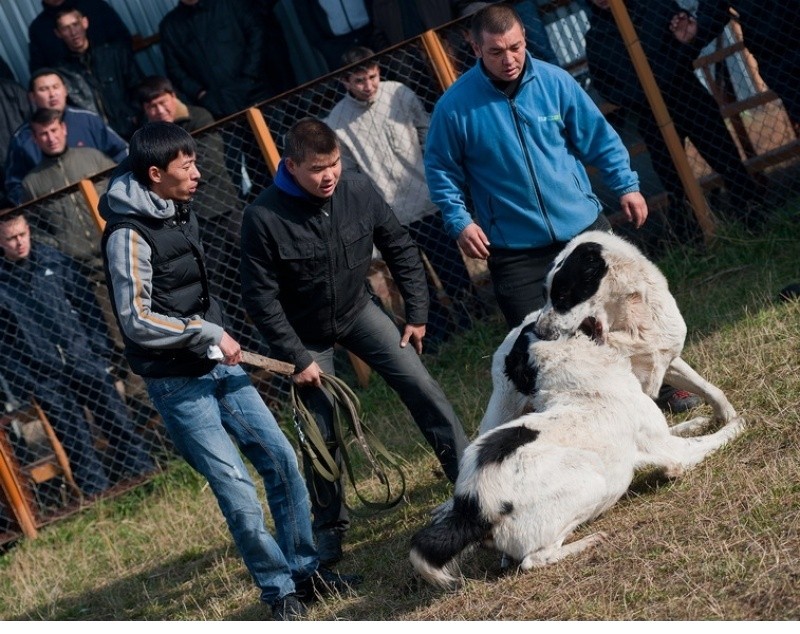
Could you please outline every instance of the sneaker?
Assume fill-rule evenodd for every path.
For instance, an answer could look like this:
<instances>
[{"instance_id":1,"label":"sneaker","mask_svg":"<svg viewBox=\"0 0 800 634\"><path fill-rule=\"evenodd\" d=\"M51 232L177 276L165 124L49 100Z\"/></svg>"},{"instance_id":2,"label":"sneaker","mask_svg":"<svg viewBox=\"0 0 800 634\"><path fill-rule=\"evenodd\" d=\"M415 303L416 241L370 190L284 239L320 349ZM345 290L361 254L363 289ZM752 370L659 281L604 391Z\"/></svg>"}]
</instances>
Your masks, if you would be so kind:
<instances>
[{"instance_id":1,"label":"sneaker","mask_svg":"<svg viewBox=\"0 0 800 634\"><path fill-rule=\"evenodd\" d=\"M315 537L320 566L331 566L339 562L343 556L342 547L343 531L334 528L321 530L315 533Z\"/></svg>"},{"instance_id":2,"label":"sneaker","mask_svg":"<svg viewBox=\"0 0 800 634\"><path fill-rule=\"evenodd\" d=\"M300 599L300 596L296 593L290 593L272 603L271 606L273 620L280 621L292 621L301 620L307 615L307 608Z\"/></svg>"},{"instance_id":3,"label":"sneaker","mask_svg":"<svg viewBox=\"0 0 800 634\"><path fill-rule=\"evenodd\" d=\"M305 580L296 584L296 593L302 600L307 602L335 594L351 594L363 581L363 576L352 574L343 574L335 572L321 565L312 575Z\"/></svg>"},{"instance_id":4,"label":"sneaker","mask_svg":"<svg viewBox=\"0 0 800 634\"><path fill-rule=\"evenodd\" d=\"M785 287L780 291L778 296L779 300L786 302L800 299L800 283L794 283Z\"/></svg>"},{"instance_id":5,"label":"sneaker","mask_svg":"<svg viewBox=\"0 0 800 634\"><path fill-rule=\"evenodd\" d=\"M701 405L703 401L700 397L687 391L664 385L661 389L658 397L656 400L657 405L664 411L675 413L682 413L697 407Z\"/></svg>"}]
</instances>

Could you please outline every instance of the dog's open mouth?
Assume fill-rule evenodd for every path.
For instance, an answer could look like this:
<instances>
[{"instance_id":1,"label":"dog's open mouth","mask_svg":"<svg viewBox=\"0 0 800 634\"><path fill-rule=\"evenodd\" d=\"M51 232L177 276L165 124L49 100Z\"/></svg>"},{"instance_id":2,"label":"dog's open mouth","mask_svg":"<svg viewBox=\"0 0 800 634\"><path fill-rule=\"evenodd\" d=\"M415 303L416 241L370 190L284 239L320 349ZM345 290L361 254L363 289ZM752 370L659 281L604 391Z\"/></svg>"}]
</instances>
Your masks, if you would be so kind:
<instances>
[{"instance_id":1,"label":"dog's open mouth","mask_svg":"<svg viewBox=\"0 0 800 634\"><path fill-rule=\"evenodd\" d=\"M584 319L579 328L580 331L595 341L602 342L603 338L603 327L601 322L592 316L589 316Z\"/></svg>"}]
</instances>

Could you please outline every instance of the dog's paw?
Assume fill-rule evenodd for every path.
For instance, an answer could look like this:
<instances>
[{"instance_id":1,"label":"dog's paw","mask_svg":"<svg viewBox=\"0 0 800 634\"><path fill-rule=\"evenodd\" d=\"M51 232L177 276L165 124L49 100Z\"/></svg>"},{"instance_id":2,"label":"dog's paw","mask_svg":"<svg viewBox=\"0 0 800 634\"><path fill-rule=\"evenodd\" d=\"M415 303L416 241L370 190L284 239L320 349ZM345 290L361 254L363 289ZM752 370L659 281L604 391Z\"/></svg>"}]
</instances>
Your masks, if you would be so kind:
<instances>
[{"instance_id":1,"label":"dog's paw","mask_svg":"<svg viewBox=\"0 0 800 634\"><path fill-rule=\"evenodd\" d=\"M670 427L670 431L671 435L684 437L694 435L708 428L712 424L712 419L704 416L696 417Z\"/></svg>"}]
</instances>

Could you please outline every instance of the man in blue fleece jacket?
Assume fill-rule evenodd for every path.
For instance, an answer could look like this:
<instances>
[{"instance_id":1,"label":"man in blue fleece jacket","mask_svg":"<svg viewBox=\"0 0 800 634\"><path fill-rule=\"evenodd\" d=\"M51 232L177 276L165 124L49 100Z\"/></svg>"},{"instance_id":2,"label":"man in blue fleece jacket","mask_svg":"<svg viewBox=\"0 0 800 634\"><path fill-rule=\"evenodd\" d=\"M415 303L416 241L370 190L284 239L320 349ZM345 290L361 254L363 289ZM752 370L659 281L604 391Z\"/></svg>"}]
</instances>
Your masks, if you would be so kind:
<instances>
[{"instance_id":1,"label":"man in blue fleece jacket","mask_svg":"<svg viewBox=\"0 0 800 634\"><path fill-rule=\"evenodd\" d=\"M499 3L486 6L474 15L470 33L478 63L455 82L435 105L425 152L426 175L433 202L442 210L445 228L469 257L487 260L498 304L510 328L517 326L528 313L543 306L542 287L551 258L574 236L588 229L610 228L582 163L594 165L611 191L618 195L622 212L638 229L647 219L647 206L639 190L638 175L631 170L629 154L618 136L579 84L565 70L535 59L526 52L524 28L516 11L510 5ZM466 204L465 191L470 193L477 217L474 221Z\"/></svg>"}]
</instances>

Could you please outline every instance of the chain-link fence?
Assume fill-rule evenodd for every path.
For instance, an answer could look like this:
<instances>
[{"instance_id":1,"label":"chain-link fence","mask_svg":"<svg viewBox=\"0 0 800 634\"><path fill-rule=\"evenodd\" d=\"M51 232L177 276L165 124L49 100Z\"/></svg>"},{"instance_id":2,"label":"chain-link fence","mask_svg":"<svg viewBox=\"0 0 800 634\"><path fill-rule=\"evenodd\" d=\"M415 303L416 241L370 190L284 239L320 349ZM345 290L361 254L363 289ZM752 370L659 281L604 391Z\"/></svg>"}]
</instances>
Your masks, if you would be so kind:
<instances>
[{"instance_id":1,"label":"chain-link fence","mask_svg":"<svg viewBox=\"0 0 800 634\"><path fill-rule=\"evenodd\" d=\"M699 7L662 2L576 1L516 2L525 24L529 51L567 69L624 138L652 213L644 230L633 234L618 220L616 202L589 165L592 181L615 226L654 251L686 242L699 243L725 225L756 234L768 224L774 208L797 194L798 153L796 59L800 45L797 3L734 2L731 14L728 3L702 2ZM0 544L83 507L95 496L106 496L134 485L167 465L174 454L140 380L126 366L105 286L99 254L99 224L92 212L97 196L104 191L108 173L25 206L33 244L29 263L4 261L0 283L1 385L5 406L0 435ZM465 18L373 56L195 134L203 180L195 200L214 291L224 307L232 334L249 350L270 354L241 307L238 274L240 226L243 210L272 180L288 129L301 117L323 117L339 132L346 166L368 174L420 246L428 276L432 307L429 349L495 311L495 305L484 263L465 258L445 232L425 185L422 159L428 120L438 98L453 79L476 63ZM402 323L402 301L377 251L369 282L387 310ZM381 92L369 108L347 96L355 70L379 69ZM288 380L253 369L252 378L271 407L279 413L287 403ZM336 360L347 379L366 383L370 372L344 353Z\"/></svg>"}]
</instances>

